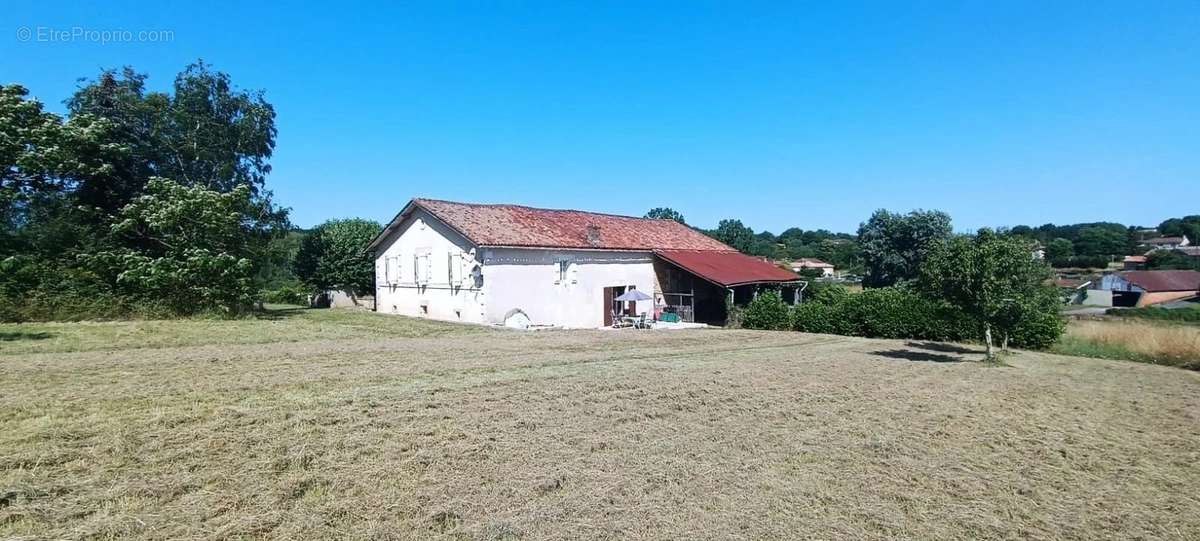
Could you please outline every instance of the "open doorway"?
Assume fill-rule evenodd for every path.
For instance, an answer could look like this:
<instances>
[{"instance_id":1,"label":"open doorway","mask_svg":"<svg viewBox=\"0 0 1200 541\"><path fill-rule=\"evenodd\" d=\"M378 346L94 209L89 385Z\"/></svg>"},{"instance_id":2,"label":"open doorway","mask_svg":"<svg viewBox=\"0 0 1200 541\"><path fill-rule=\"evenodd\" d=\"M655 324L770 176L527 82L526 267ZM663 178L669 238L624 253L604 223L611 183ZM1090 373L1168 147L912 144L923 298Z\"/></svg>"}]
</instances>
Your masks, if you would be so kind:
<instances>
[{"instance_id":1,"label":"open doorway","mask_svg":"<svg viewBox=\"0 0 1200 541\"><path fill-rule=\"evenodd\" d=\"M603 313L605 326L612 326L614 322L614 315L621 315L636 316L636 303L619 301L614 299L624 294L630 289L636 288L633 286L613 286L603 288L604 302L603 301L604 315Z\"/></svg>"}]
</instances>

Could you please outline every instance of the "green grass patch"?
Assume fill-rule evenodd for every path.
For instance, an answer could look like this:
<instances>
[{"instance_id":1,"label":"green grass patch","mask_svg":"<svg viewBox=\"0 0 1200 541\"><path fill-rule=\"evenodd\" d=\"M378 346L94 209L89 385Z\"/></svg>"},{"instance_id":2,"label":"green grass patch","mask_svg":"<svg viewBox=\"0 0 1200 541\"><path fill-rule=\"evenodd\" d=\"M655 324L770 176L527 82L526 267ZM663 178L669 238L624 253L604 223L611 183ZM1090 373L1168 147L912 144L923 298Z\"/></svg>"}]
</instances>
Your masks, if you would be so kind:
<instances>
[{"instance_id":1,"label":"green grass patch","mask_svg":"<svg viewBox=\"0 0 1200 541\"><path fill-rule=\"evenodd\" d=\"M1053 353L1074 356L1153 363L1158 364L1152 356L1138 353L1122 346L1095 342L1086 339L1070 336L1064 336L1049 349Z\"/></svg>"},{"instance_id":2,"label":"green grass patch","mask_svg":"<svg viewBox=\"0 0 1200 541\"><path fill-rule=\"evenodd\" d=\"M1124 309L1120 308L1108 309L1107 314L1125 318L1132 318L1183 323L1200 323L1200 304L1195 307L1172 309L1157 307L1148 307Z\"/></svg>"}]
</instances>

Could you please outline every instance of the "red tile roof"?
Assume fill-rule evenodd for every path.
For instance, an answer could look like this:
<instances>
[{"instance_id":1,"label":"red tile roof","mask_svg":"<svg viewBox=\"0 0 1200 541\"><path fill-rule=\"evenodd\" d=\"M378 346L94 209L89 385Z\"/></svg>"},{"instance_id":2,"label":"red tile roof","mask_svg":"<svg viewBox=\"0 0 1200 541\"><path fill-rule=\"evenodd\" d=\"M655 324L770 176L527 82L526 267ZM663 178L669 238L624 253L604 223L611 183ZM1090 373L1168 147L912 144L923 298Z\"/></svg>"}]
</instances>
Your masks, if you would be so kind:
<instances>
[{"instance_id":1,"label":"red tile roof","mask_svg":"<svg viewBox=\"0 0 1200 541\"><path fill-rule=\"evenodd\" d=\"M1149 292L1184 291L1200 291L1200 271L1184 270L1157 270L1153 271L1126 271L1119 274L1131 283L1140 287Z\"/></svg>"},{"instance_id":2,"label":"red tile roof","mask_svg":"<svg viewBox=\"0 0 1200 541\"><path fill-rule=\"evenodd\" d=\"M1153 245L1178 244L1183 243L1184 237L1177 236L1175 237L1164 237L1152 238L1145 241L1144 240L1144 244Z\"/></svg>"},{"instance_id":3,"label":"red tile roof","mask_svg":"<svg viewBox=\"0 0 1200 541\"><path fill-rule=\"evenodd\" d=\"M657 249L676 249L733 251L730 247L687 226L671 220L650 219L570 210L544 209L505 204L475 204L426 199L413 199L371 245L370 250L415 207L423 208L478 246L488 246L651 251Z\"/></svg>"},{"instance_id":4,"label":"red tile roof","mask_svg":"<svg viewBox=\"0 0 1200 541\"><path fill-rule=\"evenodd\" d=\"M681 250L653 250L657 256L689 272L716 284L726 287L755 283L772 283L796 281L801 279L798 275L757 258L733 251Z\"/></svg>"}]
</instances>

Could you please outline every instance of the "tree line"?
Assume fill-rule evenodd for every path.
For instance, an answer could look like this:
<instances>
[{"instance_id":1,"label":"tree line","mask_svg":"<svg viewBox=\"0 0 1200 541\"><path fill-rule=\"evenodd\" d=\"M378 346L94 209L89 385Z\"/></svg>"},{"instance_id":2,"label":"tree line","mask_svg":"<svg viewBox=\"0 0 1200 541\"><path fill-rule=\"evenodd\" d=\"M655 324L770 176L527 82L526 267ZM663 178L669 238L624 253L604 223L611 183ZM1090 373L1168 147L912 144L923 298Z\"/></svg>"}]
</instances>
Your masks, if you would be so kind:
<instances>
[{"instance_id":1,"label":"tree line","mask_svg":"<svg viewBox=\"0 0 1200 541\"><path fill-rule=\"evenodd\" d=\"M939 211L918 211L902 214L879 210L860 226L858 236L865 266L864 293L853 295L837 284L817 288L806 304L788 308L777 293L756 296L742 316L742 324L750 328L782 329L883 338L904 338L948 341L977 340L985 343L987 359L996 359L996 347L1007 350L1010 344L1022 347L1046 348L1058 339L1065 325L1058 311L1062 301L1050 282L1051 268L1034 254L1035 240L986 228L972 234L953 234L949 215Z\"/></svg>"},{"instance_id":2,"label":"tree line","mask_svg":"<svg viewBox=\"0 0 1200 541\"><path fill-rule=\"evenodd\" d=\"M806 230L794 226L777 235L768 231L756 232L738 219L722 219L716 228L698 230L744 253L779 261L806 258L817 258L832 264L844 272L867 275L867 281L887 280L886 274L904 270L895 268L909 265L917 254L893 254L897 259L889 261L878 260L882 241L907 235L926 236L949 227L950 219L945 213L919 211L909 220L898 220L899 215L882 209L877 212L853 234L832 232L824 229ZM1165 220L1153 228L1109 222L1096 222L1065 225L1046 224L1035 227L1022 225L994 229L995 234L1021 237L1034 242L1036 247L1044 251L1044 258L1055 268L1078 267L1103 268L1109 263L1127 255L1140 255L1146 252L1145 241L1157 236L1186 236L1194 243L1200 242L1200 214ZM1149 268L1195 268L1200 265L1200 260L1168 252L1151 255ZM644 215L649 218L671 219L686 224L684 216L673 208L658 207Z\"/></svg>"},{"instance_id":3,"label":"tree line","mask_svg":"<svg viewBox=\"0 0 1200 541\"><path fill-rule=\"evenodd\" d=\"M334 221L309 232L295 231L288 219L289 210L276 205L266 184L276 140L275 111L262 92L237 89L229 76L200 61L184 67L166 93L146 90L147 75L128 68L102 71L93 79L84 79L67 101L64 116L50 112L21 85L0 85L0 321L61 320L124 317L166 317L207 313L231 317L249 312L267 289L287 285L308 290L346 283L353 287L369 287L369 261L358 247L380 230L378 223L359 220Z\"/></svg>"},{"instance_id":4,"label":"tree line","mask_svg":"<svg viewBox=\"0 0 1200 541\"><path fill-rule=\"evenodd\" d=\"M779 261L806 258L820 259L848 272L859 272L862 267L862 255L855 235L844 233L835 233L824 229L806 230L796 227L788 228L778 235L765 231L756 233L739 219L725 219L720 221L715 229L695 228L703 233L718 240L743 253ZM644 214L646 218L669 219L687 225L685 218L679 211L666 207L657 207Z\"/></svg>"}]
</instances>

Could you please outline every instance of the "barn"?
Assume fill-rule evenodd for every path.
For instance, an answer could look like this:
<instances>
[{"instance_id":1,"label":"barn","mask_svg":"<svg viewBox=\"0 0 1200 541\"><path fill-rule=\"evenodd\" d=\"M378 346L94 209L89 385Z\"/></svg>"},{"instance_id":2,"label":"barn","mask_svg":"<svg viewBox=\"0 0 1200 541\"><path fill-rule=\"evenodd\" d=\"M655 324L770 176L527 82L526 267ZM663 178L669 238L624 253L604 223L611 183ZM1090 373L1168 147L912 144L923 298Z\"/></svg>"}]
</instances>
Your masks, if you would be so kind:
<instances>
[{"instance_id":1,"label":"barn","mask_svg":"<svg viewBox=\"0 0 1200 541\"><path fill-rule=\"evenodd\" d=\"M1151 270L1147 271L1129 271L1107 274L1102 277L1099 289L1113 292L1113 306L1148 306L1195 298L1200 295L1200 272L1191 270Z\"/></svg>"},{"instance_id":2,"label":"barn","mask_svg":"<svg viewBox=\"0 0 1200 541\"><path fill-rule=\"evenodd\" d=\"M786 299L794 299L800 276L762 260L745 254L678 222L571 210L545 209L509 204L473 204L420 198L411 200L367 247L374 254L376 277L376 311L461 322L587 328L607 326L624 315L642 315L721 325L727 320L727 303L746 304L764 288L781 288ZM638 303L614 300L634 288L651 297Z\"/></svg>"}]
</instances>

